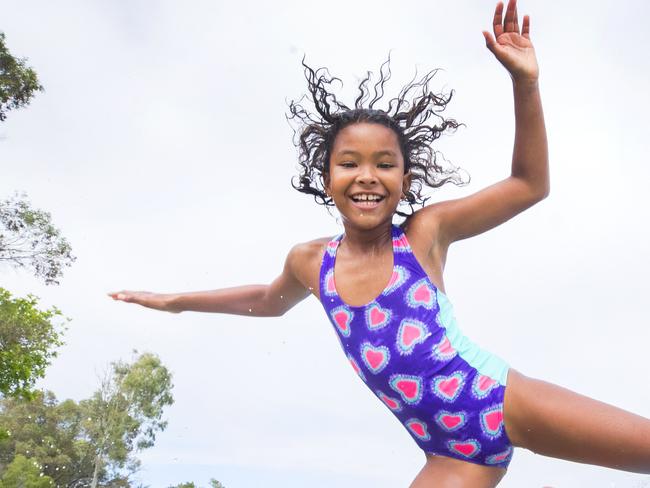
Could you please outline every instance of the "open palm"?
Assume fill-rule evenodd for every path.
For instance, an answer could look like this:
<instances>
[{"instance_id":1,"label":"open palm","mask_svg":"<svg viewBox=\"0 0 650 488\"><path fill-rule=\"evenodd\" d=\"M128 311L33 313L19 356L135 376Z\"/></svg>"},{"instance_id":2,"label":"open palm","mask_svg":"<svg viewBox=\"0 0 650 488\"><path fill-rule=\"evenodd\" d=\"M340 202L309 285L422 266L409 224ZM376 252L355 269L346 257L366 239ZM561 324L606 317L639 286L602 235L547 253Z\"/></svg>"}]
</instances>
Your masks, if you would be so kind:
<instances>
[{"instance_id":1,"label":"open palm","mask_svg":"<svg viewBox=\"0 0 650 488\"><path fill-rule=\"evenodd\" d=\"M483 31L487 47L508 71L515 80L536 80L539 72L534 49L529 37L530 29L530 16L524 16L522 27L520 32L518 18L516 0L509 0L504 19L503 12L504 3L498 2L496 7L493 20L493 26L494 38L488 31Z\"/></svg>"}]
</instances>

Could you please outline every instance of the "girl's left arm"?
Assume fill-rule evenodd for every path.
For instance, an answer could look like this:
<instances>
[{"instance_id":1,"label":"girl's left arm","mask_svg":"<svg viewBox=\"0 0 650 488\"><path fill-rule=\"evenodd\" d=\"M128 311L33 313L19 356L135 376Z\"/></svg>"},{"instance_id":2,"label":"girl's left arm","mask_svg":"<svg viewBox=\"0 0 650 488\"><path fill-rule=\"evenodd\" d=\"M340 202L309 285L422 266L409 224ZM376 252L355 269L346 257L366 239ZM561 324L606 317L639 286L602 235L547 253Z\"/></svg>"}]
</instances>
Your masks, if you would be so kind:
<instances>
[{"instance_id":1,"label":"girl's left arm","mask_svg":"<svg viewBox=\"0 0 650 488\"><path fill-rule=\"evenodd\" d=\"M533 46L529 38L530 21L528 16L524 17L520 34L515 0L510 0L503 20L503 2L497 3L493 23L494 37L488 32L483 32L488 48L508 71L512 80L514 99L515 125L515 136L511 170L511 176L476 193L463 198L441 202L427 206L416 212L418 225L427 227L427 234L434 236L438 244L445 246L452 242L479 234L503 223L546 197L549 192L548 154L546 133L538 82L538 68Z\"/></svg>"}]
</instances>

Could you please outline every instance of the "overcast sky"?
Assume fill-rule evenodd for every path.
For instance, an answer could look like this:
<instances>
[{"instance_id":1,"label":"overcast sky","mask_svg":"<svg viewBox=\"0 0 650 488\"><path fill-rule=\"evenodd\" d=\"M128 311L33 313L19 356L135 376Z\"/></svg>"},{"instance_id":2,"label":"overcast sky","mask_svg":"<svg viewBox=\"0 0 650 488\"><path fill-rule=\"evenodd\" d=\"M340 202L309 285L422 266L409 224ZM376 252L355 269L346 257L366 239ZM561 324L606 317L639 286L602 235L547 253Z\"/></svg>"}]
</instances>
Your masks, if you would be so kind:
<instances>
[{"instance_id":1,"label":"overcast sky","mask_svg":"<svg viewBox=\"0 0 650 488\"><path fill-rule=\"evenodd\" d=\"M151 449L142 453L141 481L155 488L190 480L204 484L213 476L229 487L407 487L425 459L403 427L352 372L319 303L312 296L279 319L192 313L166 314L110 300L105 292L125 288L164 292L202 290L271 281L281 270L287 251L296 243L342 232L340 224L309 197L290 188L298 158L285 117L287 100L300 98L306 87L300 63L303 53L312 67L326 66L345 82L340 95L350 103L353 90L368 69L376 72L392 48L391 97L418 71L443 68L431 84L435 90L456 91L446 113L467 125L437 144L447 159L471 173L471 185L430 191L433 201L467 195L508 176L514 133L511 85L507 73L485 47L481 30L490 28L494 1L411 1L408 8L377 0L312 2L290 1L35 1L3 0L0 27L13 54L28 57L46 89L27 109L11 113L0 129L0 199L25 190L35 207L49 211L78 258L57 287L47 287L24 272L0 268L0 284L19 296L34 292L43 307L57 305L72 321L59 355L39 386L53 390L59 399L88 397L98 384L97 374L112 360L129 359L133 348L157 353L174 374L176 403L165 412L170 424ZM531 14L531 37L537 52L550 152L551 190L549 198L495 230L451 246L444 281L464 334L525 374L549 381L650 418L648 286L650 237L648 222L650 73L647 1L582 1L556 3L521 0L520 15ZM546 458L518 448L502 487L650 487L650 477Z\"/></svg>"}]
</instances>

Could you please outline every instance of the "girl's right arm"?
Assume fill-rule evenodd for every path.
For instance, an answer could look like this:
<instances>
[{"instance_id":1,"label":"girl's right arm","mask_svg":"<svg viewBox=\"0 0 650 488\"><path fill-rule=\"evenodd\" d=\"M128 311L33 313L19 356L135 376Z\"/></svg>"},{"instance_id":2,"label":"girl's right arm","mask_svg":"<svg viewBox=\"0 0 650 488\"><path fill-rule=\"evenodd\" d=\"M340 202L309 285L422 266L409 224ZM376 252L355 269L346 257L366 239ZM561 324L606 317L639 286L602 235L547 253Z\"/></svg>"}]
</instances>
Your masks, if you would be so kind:
<instances>
[{"instance_id":1,"label":"girl's right arm","mask_svg":"<svg viewBox=\"0 0 650 488\"><path fill-rule=\"evenodd\" d=\"M281 316L311 293L297 278L297 270L305 265L306 253L304 244L298 244L291 249L286 258L283 271L271 284L265 285L260 284L239 286L207 291L180 293L162 294L139 291L123 291L107 293L114 299L141 305L150 308L175 313L186 311L208 312L266 317Z\"/></svg>"}]
</instances>

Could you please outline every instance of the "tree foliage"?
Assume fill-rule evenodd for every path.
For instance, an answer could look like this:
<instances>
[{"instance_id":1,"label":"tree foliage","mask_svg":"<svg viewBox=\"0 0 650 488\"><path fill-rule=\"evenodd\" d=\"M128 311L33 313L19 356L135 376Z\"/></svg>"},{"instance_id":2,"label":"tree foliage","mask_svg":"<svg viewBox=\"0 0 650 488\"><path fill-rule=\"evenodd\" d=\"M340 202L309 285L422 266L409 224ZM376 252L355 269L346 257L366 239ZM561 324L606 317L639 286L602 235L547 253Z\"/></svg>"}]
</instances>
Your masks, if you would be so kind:
<instances>
[{"instance_id":1,"label":"tree foliage","mask_svg":"<svg viewBox=\"0 0 650 488\"><path fill-rule=\"evenodd\" d=\"M167 421L162 421L163 407L173 404L171 374L156 355L149 353L143 353L132 364L119 361L111 364L111 370L104 378L100 388L90 399L79 402L87 418L85 429L95 448L95 469L91 486L95 488L100 470L107 465L111 465L119 469L134 470L139 466L138 461L129 454L135 450L141 450L153 446L157 432L166 429Z\"/></svg>"},{"instance_id":2,"label":"tree foliage","mask_svg":"<svg viewBox=\"0 0 650 488\"><path fill-rule=\"evenodd\" d=\"M26 66L26 59L14 57L9 51L5 43L5 34L0 31L0 122L5 121L8 111L28 105L37 91L42 91L43 88L39 82L36 72L31 68Z\"/></svg>"},{"instance_id":3,"label":"tree foliage","mask_svg":"<svg viewBox=\"0 0 650 488\"><path fill-rule=\"evenodd\" d=\"M51 359L57 355L56 348L63 344L61 337L62 331L60 325L53 320L62 314L55 306L48 310L38 310L37 305L37 297L30 294L25 298L13 298L10 292L0 287L0 395L29 397L36 379L43 377L45 373L45 369L50 363Z\"/></svg>"},{"instance_id":4,"label":"tree foliage","mask_svg":"<svg viewBox=\"0 0 650 488\"><path fill-rule=\"evenodd\" d=\"M17 455L33 458L41 466L44 474L51 477L56 485L64 487L86 488L94 486L131 487L130 478L139 469L140 463L135 455L139 450L153 446L156 432L163 431L168 423L161 420L164 406L173 404L171 375L158 357L150 353L143 353L130 363L120 362L112 363L99 388L90 398L77 403L72 400L58 402L52 392L37 392L31 401L15 398L6 398L0 401L0 431L6 434L0 440L0 477Z\"/></svg>"},{"instance_id":5,"label":"tree foliage","mask_svg":"<svg viewBox=\"0 0 650 488\"><path fill-rule=\"evenodd\" d=\"M19 194L0 202L0 263L5 262L18 267L28 267L34 272L35 276L43 278L46 284L59 284L57 279L62 276L62 270L64 266L69 266L77 259L71 253L71 247L67 240L60 235L60 231L52 225L50 214L42 210L32 209L25 193Z\"/></svg>"},{"instance_id":6,"label":"tree foliage","mask_svg":"<svg viewBox=\"0 0 650 488\"><path fill-rule=\"evenodd\" d=\"M42 475L39 463L19 454L6 469L0 481L0 488L51 488L53 485L53 480L48 476Z\"/></svg>"}]
</instances>

